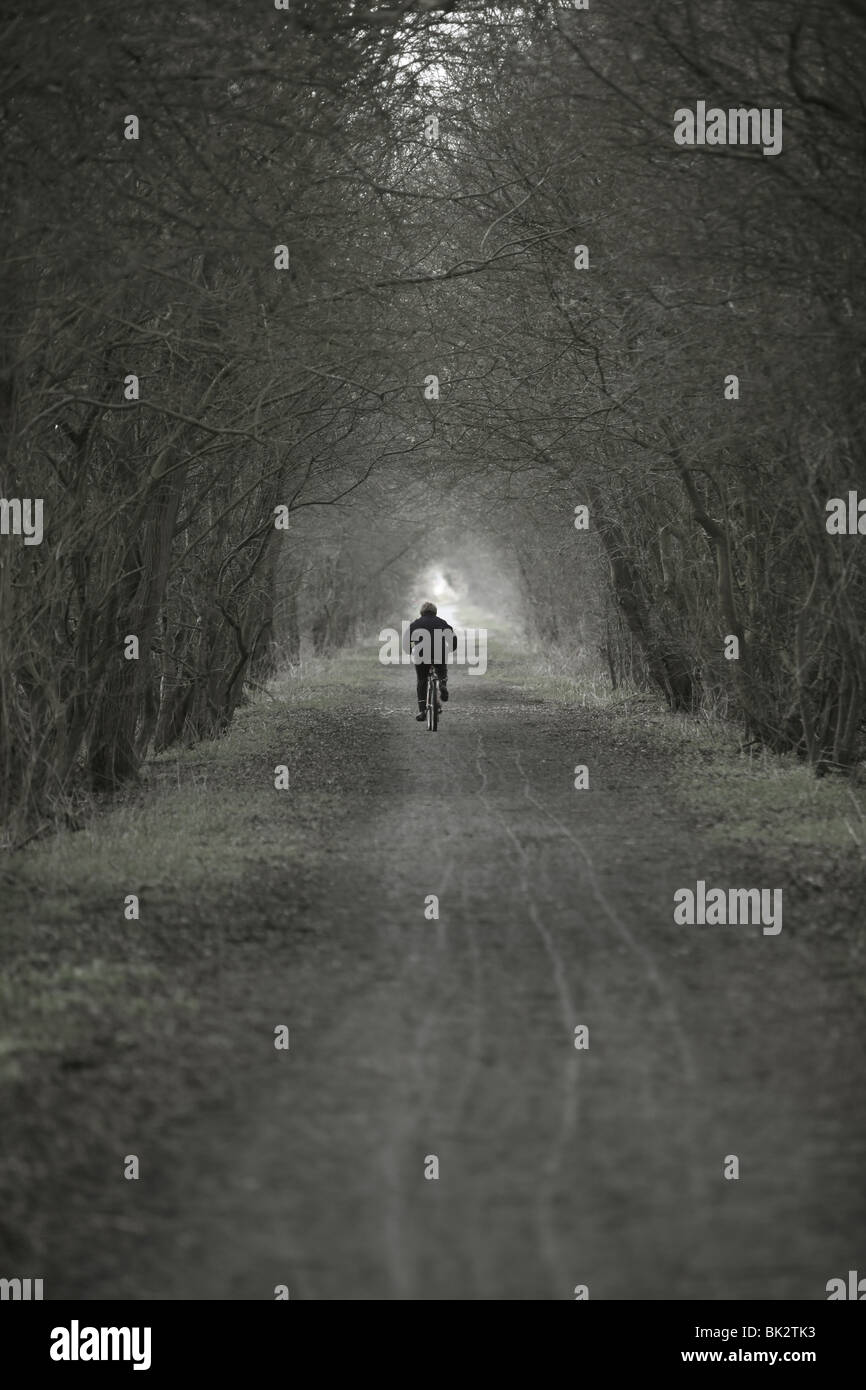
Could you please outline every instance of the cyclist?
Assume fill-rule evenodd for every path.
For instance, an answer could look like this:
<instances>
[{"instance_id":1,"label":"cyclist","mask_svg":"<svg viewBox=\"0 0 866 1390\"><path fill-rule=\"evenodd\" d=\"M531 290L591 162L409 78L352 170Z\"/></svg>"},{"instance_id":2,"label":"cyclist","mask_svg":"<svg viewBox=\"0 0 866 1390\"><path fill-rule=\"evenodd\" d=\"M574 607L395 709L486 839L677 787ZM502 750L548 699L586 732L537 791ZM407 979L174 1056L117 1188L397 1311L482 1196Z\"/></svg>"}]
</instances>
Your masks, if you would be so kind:
<instances>
[{"instance_id":1,"label":"cyclist","mask_svg":"<svg viewBox=\"0 0 866 1390\"><path fill-rule=\"evenodd\" d=\"M457 646L457 637L449 623L437 616L437 607L433 602L425 601L420 608L420 616L410 624L408 638L410 651L416 668L416 690L419 712L416 716L416 721L423 721L425 717L428 678L431 666L435 666L440 688L440 698L443 703L448 701L446 652L455 650ZM424 662L424 656L431 658Z\"/></svg>"}]
</instances>

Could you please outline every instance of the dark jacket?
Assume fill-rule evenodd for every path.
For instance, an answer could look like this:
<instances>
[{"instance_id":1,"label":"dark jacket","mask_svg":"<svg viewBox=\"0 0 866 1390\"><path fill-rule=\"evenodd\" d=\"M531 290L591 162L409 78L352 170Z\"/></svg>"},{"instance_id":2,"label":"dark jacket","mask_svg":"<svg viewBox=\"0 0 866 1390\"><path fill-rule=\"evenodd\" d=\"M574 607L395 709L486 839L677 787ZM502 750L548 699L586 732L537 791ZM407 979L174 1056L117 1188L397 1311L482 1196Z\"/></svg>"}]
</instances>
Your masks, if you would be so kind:
<instances>
[{"instance_id":1,"label":"dark jacket","mask_svg":"<svg viewBox=\"0 0 866 1390\"><path fill-rule=\"evenodd\" d=\"M410 624L409 633L410 650L415 653L422 639L421 634L425 632L430 634L425 644L434 664L444 664L449 653L457 648L457 637L450 624L436 614L424 614L417 618ZM419 653L412 658L417 662L423 653ZM438 631L443 635L438 637L435 635Z\"/></svg>"}]
</instances>

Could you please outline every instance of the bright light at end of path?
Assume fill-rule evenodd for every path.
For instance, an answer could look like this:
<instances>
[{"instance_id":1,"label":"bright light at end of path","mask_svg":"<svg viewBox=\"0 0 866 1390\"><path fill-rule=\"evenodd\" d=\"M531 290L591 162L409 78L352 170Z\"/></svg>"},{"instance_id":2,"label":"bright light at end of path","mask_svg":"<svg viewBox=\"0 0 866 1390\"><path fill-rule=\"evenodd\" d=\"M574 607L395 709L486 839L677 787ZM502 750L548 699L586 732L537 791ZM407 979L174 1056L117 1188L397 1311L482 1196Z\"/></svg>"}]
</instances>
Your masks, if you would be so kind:
<instances>
[{"instance_id":1,"label":"bright light at end of path","mask_svg":"<svg viewBox=\"0 0 866 1390\"><path fill-rule=\"evenodd\" d=\"M461 598L446 575L443 567L433 564L424 573L418 591L418 603L431 599L437 606L439 616L454 625L459 625L460 621L457 607Z\"/></svg>"}]
</instances>

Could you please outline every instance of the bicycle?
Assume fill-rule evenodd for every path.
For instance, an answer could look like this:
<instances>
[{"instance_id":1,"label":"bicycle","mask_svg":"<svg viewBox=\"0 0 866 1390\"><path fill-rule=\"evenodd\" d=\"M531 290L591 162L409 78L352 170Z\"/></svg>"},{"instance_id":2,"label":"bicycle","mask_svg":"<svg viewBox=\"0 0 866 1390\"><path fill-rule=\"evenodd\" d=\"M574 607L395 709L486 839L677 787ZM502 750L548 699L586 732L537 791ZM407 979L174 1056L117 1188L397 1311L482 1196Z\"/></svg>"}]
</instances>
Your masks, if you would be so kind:
<instances>
[{"instance_id":1,"label":"bicycle","mask_svg":"<svg viewBox=\"0 0 866 1390\"><path fill-rule=\"evenodd\" d=\"M428 673L426 711L426 728L430 731L437 731L438 723L441 705L439 686L439 679L434 666L431 666Z\"/></svg>"}]
</instances>

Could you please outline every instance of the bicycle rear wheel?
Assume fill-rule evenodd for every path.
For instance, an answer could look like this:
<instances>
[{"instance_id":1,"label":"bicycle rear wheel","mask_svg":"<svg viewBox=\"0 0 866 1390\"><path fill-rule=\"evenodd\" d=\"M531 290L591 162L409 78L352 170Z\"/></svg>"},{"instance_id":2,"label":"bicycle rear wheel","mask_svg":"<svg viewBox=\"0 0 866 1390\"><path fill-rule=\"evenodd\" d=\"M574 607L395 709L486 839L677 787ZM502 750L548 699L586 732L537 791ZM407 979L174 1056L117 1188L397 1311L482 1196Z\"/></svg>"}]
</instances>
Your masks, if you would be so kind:
<instances>
[{"instance_id":1,"label":"bicycle rear wheel","mask_svg":"<svg viewBox=\"0 0 866 1390\"><path fill-rule=\"evenodd\" d=\"M438 728L439 706L439 699L438 682L432 675L428 683L427 710L427 727L428 731L436 731Z\"/></svg>"}]
</instances>

